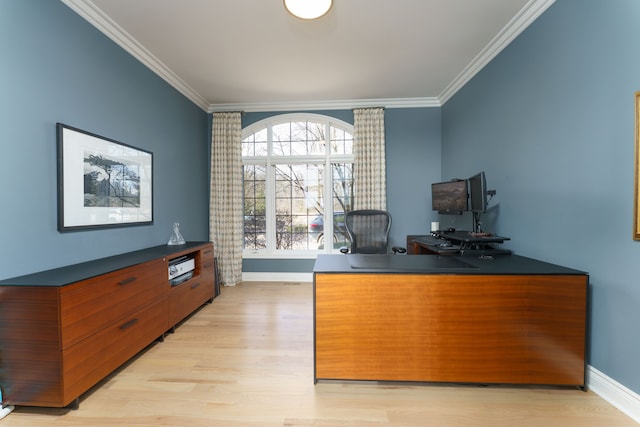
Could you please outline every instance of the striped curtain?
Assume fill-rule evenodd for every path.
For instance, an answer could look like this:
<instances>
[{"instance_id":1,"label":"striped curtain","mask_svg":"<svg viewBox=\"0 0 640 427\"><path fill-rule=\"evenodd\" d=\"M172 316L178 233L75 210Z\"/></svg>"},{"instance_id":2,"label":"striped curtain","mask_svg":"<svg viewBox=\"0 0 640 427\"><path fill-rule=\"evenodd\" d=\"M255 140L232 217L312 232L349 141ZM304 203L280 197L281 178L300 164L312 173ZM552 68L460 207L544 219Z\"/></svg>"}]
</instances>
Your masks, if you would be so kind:
<instances>
[{"instance_id":1,"label":"striped curtain","mask_svg":"<svg viewBox=\"0 0 640 427\"><path fill-rule=\"evenodd\" d=\"M380 108L354 109L354 208L355 209L375 209L386 210L386 172L385 147L384 109Z\"/></svg>"},{"instance_id":2,"label":"striped curtain","mask_svg":"<svg viewBox=\"0 0 640 427\"><path fill-rule=\"evenodd\" d=\"M217 258L222 283L226 286L233 286L241 282L242 276L243 215L242 206L243 202L241 136L241 113L223 113L213 113L211 152L210 203L209 234L214 246L214 252Z\"/></svg>"}]
</instances>

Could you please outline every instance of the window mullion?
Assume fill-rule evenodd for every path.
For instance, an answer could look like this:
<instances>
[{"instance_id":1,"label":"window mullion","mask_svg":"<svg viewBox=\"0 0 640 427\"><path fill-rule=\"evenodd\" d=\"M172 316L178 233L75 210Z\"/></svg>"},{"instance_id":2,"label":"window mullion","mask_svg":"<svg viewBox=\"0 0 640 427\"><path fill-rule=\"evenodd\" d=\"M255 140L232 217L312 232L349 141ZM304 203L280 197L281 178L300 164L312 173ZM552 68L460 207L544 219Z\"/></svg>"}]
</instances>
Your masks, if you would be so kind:
<instances>
[{"instance_id":1,"label":"window mullion","mask_svg":"<svg viewBox=\"0 0 640 427\"><path fill-rule=\"evenodd\" d=\"M334 217L333 212L333 199L332 176L331 163L330 128L329 123L325 123L325 147L323 184L324 194L323 193L324 203L324 213L323 211L325 228L324 252L331 252L333 245L333 235L334 225L333 221Z\"/></svg>"},{"instance_id":2,"label":"window mullion","mask_svg":"<svg viewBox=\"0 0 640 427\"><path fill-rule=\"evenodd\" d=\"M266 192L267 196L265 201L266 207L266 224L267 246L267 252L271 253L275 252L276 231L275 204L275 166L268 160L267 173L267 177Z\"/></svg>"},{"instance_id":3,"label":"window mullion","mask_svg":"<svg viewBox=\"0 0 640 427\"><path fill-rule=\"evenodd\" d=\"M266 211L266 242L267 254L273 254L276 250L276 229L275 206L275 167L272 161L273 145L273 137L272 126L268 126L267 131L267 145L268 149L267 164L266 201L265 199Z\"/></svg>"}]
</instances>

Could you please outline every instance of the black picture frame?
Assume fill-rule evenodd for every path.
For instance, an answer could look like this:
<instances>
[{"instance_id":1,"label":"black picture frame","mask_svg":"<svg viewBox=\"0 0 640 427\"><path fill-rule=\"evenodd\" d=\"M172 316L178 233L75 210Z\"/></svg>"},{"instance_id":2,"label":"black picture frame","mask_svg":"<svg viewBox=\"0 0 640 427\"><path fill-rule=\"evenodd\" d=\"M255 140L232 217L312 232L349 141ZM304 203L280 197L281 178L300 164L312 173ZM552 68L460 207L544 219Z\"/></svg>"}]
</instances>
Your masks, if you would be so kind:
<instances>
[{"instance_id":1,"label":"black picture frame","mask_svg":"<svg viewBox=\"0 0 640 427\"><path fill-rule=\"evenodd\" d=\"M149 225L153 223L153 153L58 122L56 126L57 139L58 213L58 231L63 232L130 226Z\"/></svg>"}]
</instances>

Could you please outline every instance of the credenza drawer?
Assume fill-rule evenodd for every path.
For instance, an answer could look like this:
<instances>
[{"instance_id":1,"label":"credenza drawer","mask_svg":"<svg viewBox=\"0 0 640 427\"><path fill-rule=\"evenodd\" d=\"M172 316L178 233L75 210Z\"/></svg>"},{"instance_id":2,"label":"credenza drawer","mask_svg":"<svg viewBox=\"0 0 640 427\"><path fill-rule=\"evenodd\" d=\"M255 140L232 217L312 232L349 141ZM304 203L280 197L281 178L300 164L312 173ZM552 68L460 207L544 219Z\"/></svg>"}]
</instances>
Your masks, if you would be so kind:
<instances>
[{"instance_id":1,"label":"credenza drawer","mask_svg":"<svg viewBox=\"0 0 640 427\"><path fill-rule=\"evenodd\" d=\"M135 311L159 298L166 296L168 287L166 269L162 268L163 260L155 260L128 268L122 269L61 288L60 300L61 326L62 335L60 348L64 349L95 333L115 320ZM163 327L168 327L165 320Z\"/></svg>"},{"instance_id":2,"label":"credenza drawer","mask_svg":"<svg viewBox=\"0 0 640 427\"><path fill-rule=\"evenodd\" d=\"M214 246L210 245L205 249L204 248L201 252L202 260L202 265L203 269L211 268L212 270L214 267L214 252L213 247Z\"/></svg>"},{"instance_id":3,"label":"credenza drawer","mask_svg":"<svg viewBox=\"0 0 640 427\"><path fill-rule=\"evenodd\" d=\"M214 297L214 289L212 276L207 277L203 274L184 283L176 287L172 288L169 294L169 325L174 326L196 309L206 302Z\"/></svg>"},{"instance_id":4,"label":"credenza drawer","mask_svg":"<svg viewBox=\"0 0 640 427\"><path fill-rule=\"evenodd\" d=\"M215 260L213 247L214 246L210 245L206 249L201 250L201 267L200 275L208 280L215 277Z\"/></svg>"},{"instance_id":5,"label":"credenza drawer","mask_svg":"<svg viewBox=\"0 0 640 427\"><path fill-rule=\"evenodd\" d=\"M64 393L65 405L84 392L166 332L167 312L167 301L166 296L156 302L105 328L62 352L62 372L64 380Z\"/></svg>"}]
</instances>

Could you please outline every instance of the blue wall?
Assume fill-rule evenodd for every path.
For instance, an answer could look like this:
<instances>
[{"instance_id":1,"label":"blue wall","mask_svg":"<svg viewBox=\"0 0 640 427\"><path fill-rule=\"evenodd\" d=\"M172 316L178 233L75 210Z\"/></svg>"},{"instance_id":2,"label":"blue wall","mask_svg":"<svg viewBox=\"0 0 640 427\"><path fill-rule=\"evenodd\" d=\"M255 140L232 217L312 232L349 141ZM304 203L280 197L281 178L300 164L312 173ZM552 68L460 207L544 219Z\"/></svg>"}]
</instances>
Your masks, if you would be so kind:
<instances>
[{"instance_id":1,"label":"blue wall","mask_svg":"<svg viewBox=\"0 0 640 427\"><path fill-rule=\"evenodd\" d=\"M498 190L490 211L484 218L485 229L512 237L507 245L518 253L590 272L591 286L589 363L636 392L640 392L640 342L636 332L640 322L639 243L632 240L634 152L634 92L640 89L640 56L636 54L640 31L640 3L636 0L559 0L441 108L386 109L388 206L394 217L392 244L404 244L405 235L426 232L430 221L438 219L429 208L430 182L486 171L489 187ZM166 243L174 220L180 222L186 240L208 240L208 149L211 125L205 113L60 2L48 0L0 1L0 157L0 222L2 241L0 279ZM55 122L60 122L154 152L154 225L69 233L57 232ZM311 271L312 260L302 264L247 259L244 271ZM439 217L443 226L470 227L470 217ZM319 112L353 123L351 110ZM275 113L246 113L242 125L247 125Z\"/></svg>"},{"instance_id":2,"label":"blue wall","mask_svg":"<svg viewBox=\"0 0 640 427\"><path fill-rule=\"evenodd\" d=\"M640 3L636 0L559 0L442 108L443 175L468 175L478 170L486 170L489 187L498 191L488 220L499 219L492 230L513 238L508 245L518 253L589 272L591 298L589 364L635 391L640 393L640 340L637 333L640 322L640 242L632 241L634 161L634 92L640 89L640 57L637 53L640 36Z\"/></svg>"},{"instance_id":3,"label":"blue wall","mask_svg":"<svg viewBox=\"0 0 640 427\"><path fill-rule=\"evenodd\" d=\"M186 240L208 240L208 205L207 114L200 109L61 2L48 0L0 1L0 141L2 165L0 169L0 221L1 237L0 278L6 278L151 246L166 243L171 233L171 223L179 221ZM154 152L154 225L60 234L57 230L56 121Z\"/></svg>"},{"instance_id":4,"label":"blue wall","mask_svg":"<svg viewBox=\"0 0 640 427\"><path fill-rule=\"evenodd\" d=\"M385 129L387 172L387 206L393 218L392 228L390 234L391 245L406 246L406 235L428 233L431 221L437 220L437 215L431 211L430 200L430 183L439 181L441 173L440 162L441 155L440 108L399 108L385 110ZM315 259L244 259L243 264L243 272L311 272ZM353 112L348 110L310 111L337 118L353 125ZM241 121L243 127L272 116L287 113L246 113Z\"/></svg>"}]
</instances>

